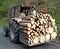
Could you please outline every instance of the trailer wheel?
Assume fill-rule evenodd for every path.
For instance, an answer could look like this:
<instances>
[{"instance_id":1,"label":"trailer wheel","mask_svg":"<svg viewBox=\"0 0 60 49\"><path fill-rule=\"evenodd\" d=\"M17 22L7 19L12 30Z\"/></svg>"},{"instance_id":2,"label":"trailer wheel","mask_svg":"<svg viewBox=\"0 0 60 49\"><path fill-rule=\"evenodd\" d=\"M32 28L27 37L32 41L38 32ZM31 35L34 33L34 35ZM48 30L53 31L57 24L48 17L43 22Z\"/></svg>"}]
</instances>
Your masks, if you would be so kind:
<instances>
[{"instance_id":1,"label":"trailer wheel","mask_svg":"<svg viewBox=\"0 0 60 49\"><path fill-rule=\"evenodd\" d=\"M15 43L18 43L19 41L19 34L14 32L11 30L10 29L10 33L9 33L11 41Z\"/></svg>"},{"instance_id":2,"label":"trailer wheel","mask_svg":"<svg viewBox=\"0 0 60 49\"><path fill-rule=\"evenodd\" d=\"M4 26L3 28L4 32L4 36L7 37L8 37L8 33L9 31L8 26Z\"/></svg>"}]
</instances>

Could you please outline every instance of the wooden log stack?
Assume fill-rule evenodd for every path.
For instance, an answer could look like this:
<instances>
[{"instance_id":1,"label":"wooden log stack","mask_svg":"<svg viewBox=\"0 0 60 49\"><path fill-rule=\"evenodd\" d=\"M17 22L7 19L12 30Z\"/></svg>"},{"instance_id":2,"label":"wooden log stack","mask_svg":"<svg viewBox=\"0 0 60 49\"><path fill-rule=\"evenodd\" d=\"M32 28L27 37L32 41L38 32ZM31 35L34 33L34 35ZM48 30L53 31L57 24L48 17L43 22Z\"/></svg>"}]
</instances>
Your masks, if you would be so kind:
<instances>
[{"instance_id":1,"label":"wooden log stack","mask_svg":"<svg viewBox=\"0 0 60 49\"><path fill-rule=\"evenodd\" d=\"M56 31L57 33L57 28L55 23L55 19L51 18L53 17L48 14L38 14L34 16L29 17L31 18L29 19L24 19L19 23L20 27L20 31L21 31L24 37L25 39L26 37L26 40L30 46L31 45L42 43L48 42L50 40L54 40L56 38L57 34Z\"/></svg>"}]
</instances>

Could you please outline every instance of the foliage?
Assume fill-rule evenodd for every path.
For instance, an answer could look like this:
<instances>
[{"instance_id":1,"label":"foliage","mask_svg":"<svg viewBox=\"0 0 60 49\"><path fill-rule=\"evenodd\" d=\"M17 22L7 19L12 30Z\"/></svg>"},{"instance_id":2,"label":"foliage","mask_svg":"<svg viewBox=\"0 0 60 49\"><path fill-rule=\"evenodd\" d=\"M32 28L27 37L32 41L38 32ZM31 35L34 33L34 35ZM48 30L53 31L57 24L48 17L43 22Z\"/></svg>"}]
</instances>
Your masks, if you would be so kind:
<instances>
[{"instance_id":1,"label":"foliage","mask_svg":"<svg viewBox=\"0 0 60 49\"><path fill-rule=\"evenodd\" d=\"M0 0L0 13L4 16L6 16L8 9L13 6L20 4L22 4L23 0Z\"/></svg>"}]
</instances>

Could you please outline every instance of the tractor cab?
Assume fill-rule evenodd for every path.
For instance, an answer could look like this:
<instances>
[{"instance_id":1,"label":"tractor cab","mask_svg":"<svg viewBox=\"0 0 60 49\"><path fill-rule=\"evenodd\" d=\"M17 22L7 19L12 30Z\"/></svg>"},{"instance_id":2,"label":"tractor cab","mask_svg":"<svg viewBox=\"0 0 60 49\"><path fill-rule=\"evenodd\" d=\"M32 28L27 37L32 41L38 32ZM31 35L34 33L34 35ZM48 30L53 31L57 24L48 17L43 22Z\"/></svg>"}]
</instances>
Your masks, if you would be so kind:
<instances>
[{"instance_id":1,"label":"tractor cab","mask_svg":"<svg viewBox=\"0 0 60 49\"><path fill-rule=\"evenodd\" d=\"M35 10L35 7L34 6L30 6L18 5L19 6L15 6L11 8L10 7L9 13L9 17L10 15L12 19L13 18L17 16L19 16L20 13L24 13L26 15L24 16L33 15L32 13L34 9ZM35 13L36 13L37 12L35 12Z\"/></svg>"}]
</instances>

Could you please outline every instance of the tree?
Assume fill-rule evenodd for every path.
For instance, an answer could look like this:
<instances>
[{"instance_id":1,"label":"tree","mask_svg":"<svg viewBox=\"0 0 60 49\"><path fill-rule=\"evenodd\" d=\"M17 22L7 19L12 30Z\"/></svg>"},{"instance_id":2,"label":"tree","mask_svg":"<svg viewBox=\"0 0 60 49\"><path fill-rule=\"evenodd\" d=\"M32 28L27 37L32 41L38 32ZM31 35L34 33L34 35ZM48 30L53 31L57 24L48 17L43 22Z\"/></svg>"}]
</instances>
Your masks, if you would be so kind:
<instances>
[{"instance_id":1,"label":"tree","mask_svg":"<svg viewBox=\"0 0 60 49\"><path fill-rule=\"evenodd\" d=\"M1 7L3 2L2 1L4 0L0 0L0 5Z\"/></svg>"}]
</instances>

